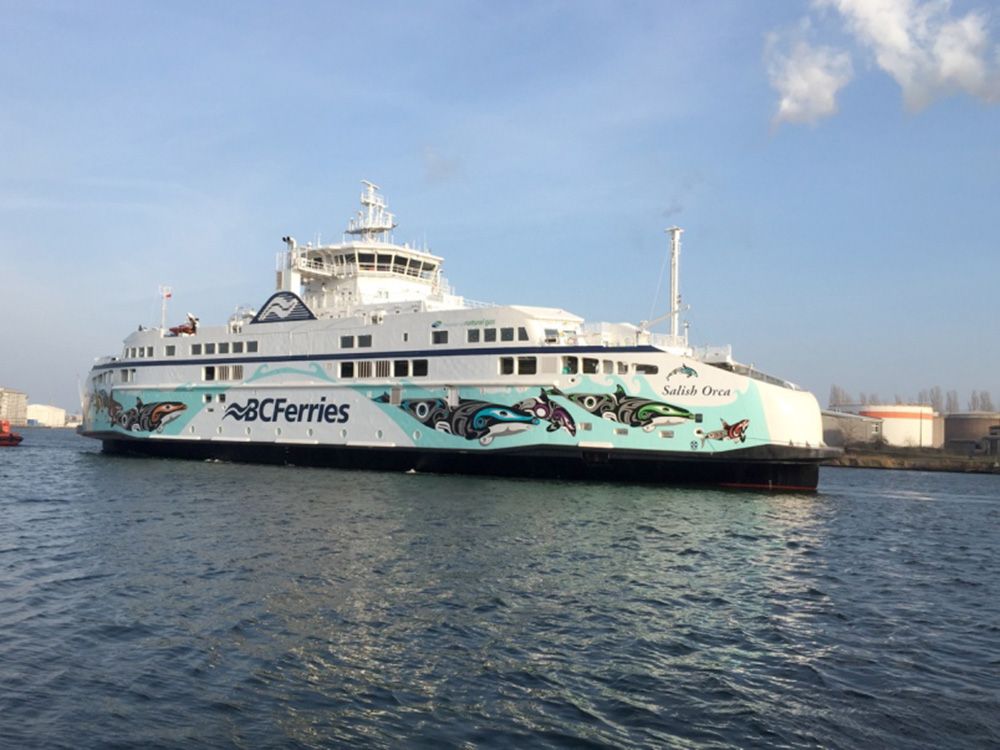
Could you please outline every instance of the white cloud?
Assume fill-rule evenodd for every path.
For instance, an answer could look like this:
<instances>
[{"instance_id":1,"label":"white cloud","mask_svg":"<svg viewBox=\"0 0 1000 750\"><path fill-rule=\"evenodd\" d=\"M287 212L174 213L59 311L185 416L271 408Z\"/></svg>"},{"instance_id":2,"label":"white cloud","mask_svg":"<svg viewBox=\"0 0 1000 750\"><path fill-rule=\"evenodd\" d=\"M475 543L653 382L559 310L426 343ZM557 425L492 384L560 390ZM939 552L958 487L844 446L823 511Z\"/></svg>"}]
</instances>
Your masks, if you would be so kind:
<instances>
[{"instance_id":1,"label":"white cloud","mask_svg":"<svg viewBox=\"0 0 1000 750\"><path fill-rule=\"evenodd\" d=\"M1000 102L1000 69L997 64L997 50L994 46L992 59L986 15L974 10L959 18L953 16L950 0L814 0L817 8L834 8L845 19L848 29L861 44L873 52L877 66L894 78L901 87L906 107L918 111L940 96L963 91L991 103Z\"/></svg>"},{"instance_id":2,"label":"white cloud","mask_svg":"<svg viewBox=\"0 0 1000 750\"><path fill-rule=\"evenodd\" d=\"M812 46L803 38L809 24L805 24L798 32L784 35L773 33L768 35L766 52L769 80L781 97L774 120L775 125L785 122L796 123L812 123L837 112L836 95L852 78L852 66L848 53L824 46Z\"/></svg>"}]
</instances>

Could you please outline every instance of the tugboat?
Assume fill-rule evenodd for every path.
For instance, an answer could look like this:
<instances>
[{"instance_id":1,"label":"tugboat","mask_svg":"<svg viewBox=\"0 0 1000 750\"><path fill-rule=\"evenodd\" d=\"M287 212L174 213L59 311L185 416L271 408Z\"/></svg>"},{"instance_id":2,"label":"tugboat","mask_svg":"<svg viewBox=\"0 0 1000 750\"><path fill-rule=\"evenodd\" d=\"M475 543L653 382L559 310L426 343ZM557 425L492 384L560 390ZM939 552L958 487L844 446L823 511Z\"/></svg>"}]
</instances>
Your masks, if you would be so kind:
<instances>
[{"instance_id":1,"label":"tugboat","mask_svg":"<svg viewBox=\"0 0 1000 750\"><path fill-rule=\"evenodd\" d=\"M10 430L10 423L7 419L0 421L0 447L11 447L19 445L23 441L23 436Z\"/></svg>"}]
</instances>

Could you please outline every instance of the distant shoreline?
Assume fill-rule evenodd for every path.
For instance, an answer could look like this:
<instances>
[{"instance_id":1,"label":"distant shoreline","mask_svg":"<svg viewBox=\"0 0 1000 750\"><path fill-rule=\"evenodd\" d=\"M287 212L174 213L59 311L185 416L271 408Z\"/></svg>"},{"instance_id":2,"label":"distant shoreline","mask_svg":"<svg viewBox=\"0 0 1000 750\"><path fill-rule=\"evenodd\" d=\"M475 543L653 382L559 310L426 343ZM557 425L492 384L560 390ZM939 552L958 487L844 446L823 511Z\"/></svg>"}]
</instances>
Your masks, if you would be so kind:
<instances>
[{"instance_id":1,"label":"distant shoreline","mask_svg":"<svg viewBox=\"0 0 1000 750\"><path fill-rule=\"evenodd\" d=\"M1000 474L1000 456L966 456L951 454L935 449L899 448L863 446L847 446L843 454L825 461L823 465L845 467L966 473Z\"/></svg>"}]
</instances>

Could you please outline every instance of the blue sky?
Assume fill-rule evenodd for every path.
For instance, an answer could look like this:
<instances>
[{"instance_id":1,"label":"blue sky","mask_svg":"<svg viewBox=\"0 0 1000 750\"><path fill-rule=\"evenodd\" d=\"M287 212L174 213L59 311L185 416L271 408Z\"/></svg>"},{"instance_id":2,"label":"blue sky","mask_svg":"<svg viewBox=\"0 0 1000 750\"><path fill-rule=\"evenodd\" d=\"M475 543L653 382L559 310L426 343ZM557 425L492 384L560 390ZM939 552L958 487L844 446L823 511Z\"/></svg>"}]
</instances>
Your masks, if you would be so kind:
<instances>
[{"instance_id":1,"label":"blue sky","mask_svg":"<svg viewBox=\"0 0 1000 750\"><path fill-rule=\"evenodd\" d=\"M96 356L117 352L127 332L159 320L157 286L173 286L172 319L192 310L205 322L222 322L238 304L260 305L272 290L280 237L339 239L365 178L380 184L399 220L396 239L424 243L446 259L446 274L459 293L480 301L562 306L589 319L638 322L665 307L666 280L655 298L669 224L685 227L681 286L694 343L733 345L736 357L811 388L825 405L831 383L891 400L935 385L959 391L963 405L972 389L989 391L1000 402L1000 253L1000 11L987 0L945 3L911 0L818 0L814 2L388 2L378 3L0 2L0 280L9 322L0 329L0 385L28 391L30 401L76 408L78 383Z\"/></svg>"}]
</instances>

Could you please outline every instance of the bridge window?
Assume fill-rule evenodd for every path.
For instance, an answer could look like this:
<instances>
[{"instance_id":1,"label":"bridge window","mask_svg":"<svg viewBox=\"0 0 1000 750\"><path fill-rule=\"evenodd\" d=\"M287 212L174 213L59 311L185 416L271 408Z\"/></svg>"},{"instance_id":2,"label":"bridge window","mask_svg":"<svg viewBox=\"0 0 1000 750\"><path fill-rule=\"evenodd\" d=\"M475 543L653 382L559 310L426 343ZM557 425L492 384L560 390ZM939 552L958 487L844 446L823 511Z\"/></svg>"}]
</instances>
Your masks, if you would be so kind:
<instances>
[{"instance_id":1,"label":"bridge window","mask_svg":"<svg viewBox=\"0 0 1000 750\"><path fill-rule=\"evenodd\" d=\"M518 327L518 341L528 341L529 339L528 333L525 327Z\"/></svg>"},{"instance_id":2,"label":"bridge window","mask_svg":"<svg viewBox=\"0 0 1000 750\"><path fill-rule=\"evenodd\" d=\"M500 329L501 335L501 341L505 342L514 340L514 327L505 327Z\"/></svg>"},{"instance_id":3,"label":"bridge window","mask_svg":"<svg viewBox=\"0 0 1000 750\"><path fill-rule=\"evenodd\" d=\"M496 328L485 328L484 331L484 342L495 342L497 339L497 333Z\"/></svg>"},{"instance_id":4,"label":"bridge window","mask_svg":"<svg viewBox=\"0 0 1000 750\"><path fill-rule=\"evenodd\" d=\"M480 340L480 330L476 328L467 329L467 343L478 343Z\"/></svg>"}]
</instances>

